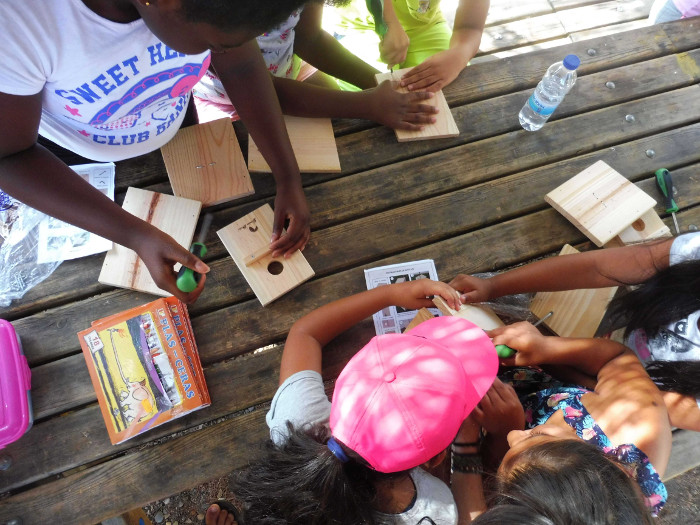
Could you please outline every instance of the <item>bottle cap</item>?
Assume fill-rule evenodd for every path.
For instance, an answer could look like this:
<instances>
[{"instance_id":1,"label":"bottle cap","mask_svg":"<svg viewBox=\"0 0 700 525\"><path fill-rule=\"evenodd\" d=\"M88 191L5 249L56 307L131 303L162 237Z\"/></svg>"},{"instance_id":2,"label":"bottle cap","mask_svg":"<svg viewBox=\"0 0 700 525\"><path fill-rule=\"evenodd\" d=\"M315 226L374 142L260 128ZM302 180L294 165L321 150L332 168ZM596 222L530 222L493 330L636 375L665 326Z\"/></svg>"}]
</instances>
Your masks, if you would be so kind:
<instances>
[{"instance_id":1,"label":"bottle cap","mask_svg":"<svg viewBox=\"0 0 700 525\"><path fill-rule=\"evenodd\" d=\"M577 69L578 68L580 64L580 60L578 56L571 54L565 57L563 61L563 65L568 69L573 71Z\"/></svg>"}]
</instances>

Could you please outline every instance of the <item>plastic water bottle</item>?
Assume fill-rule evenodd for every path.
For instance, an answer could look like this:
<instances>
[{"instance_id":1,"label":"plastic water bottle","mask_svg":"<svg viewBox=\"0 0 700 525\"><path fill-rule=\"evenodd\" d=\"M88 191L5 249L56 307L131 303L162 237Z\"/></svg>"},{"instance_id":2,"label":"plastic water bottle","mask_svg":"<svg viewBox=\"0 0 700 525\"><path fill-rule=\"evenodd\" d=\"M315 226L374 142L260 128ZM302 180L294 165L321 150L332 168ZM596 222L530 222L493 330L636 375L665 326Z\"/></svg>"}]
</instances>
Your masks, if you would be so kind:
<instances>
[{"instance_id":1,"label":"plastic water bottle","mask_svg":"<svg viewBox=\"0 0 700 525\"><path fill-rule=\"evenodd\" d=\"M580 64L580 59L575 55L567 55L563 61L556 63L549 67L545 75L520 111L519 116L520 125L526 130L531 131L539 130L552 114L576 81L577 75L576 70Z\"/></svg>"}]
</instances>

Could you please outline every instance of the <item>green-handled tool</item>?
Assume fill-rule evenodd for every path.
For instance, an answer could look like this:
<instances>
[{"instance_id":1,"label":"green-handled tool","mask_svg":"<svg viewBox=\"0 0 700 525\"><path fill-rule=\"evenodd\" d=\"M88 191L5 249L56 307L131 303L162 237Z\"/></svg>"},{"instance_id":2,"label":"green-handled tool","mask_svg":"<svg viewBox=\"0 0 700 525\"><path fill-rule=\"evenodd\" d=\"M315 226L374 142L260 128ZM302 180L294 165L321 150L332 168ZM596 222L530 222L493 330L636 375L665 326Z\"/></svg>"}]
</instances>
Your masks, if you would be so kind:
<instances>
[{"instance_id":1,"label":"green-handled tool","mask_svg":"<svg viewBox=\"0 0 700 525\"><path fill-rule=\"evenodd\" d=\"M673 183L670 172L664 168L660 168L655 173L656 181L657 185L665 200L664 204L667 213L671 213L673 221L677 234L680 234L680 231L675 213L680 210L679 208L673 199Z\"/></svg>"},{"instance_id":2,"label":"green-handled tool","mask_svg":"<svg viewBox=\"0 0 700 525\"><path fill-rule=\"evenodd\" d=\"M196 289L202 275L183 265L178 272L176 283L178 289L186 293L192 292ZM212 214L208 213L204 217L197 241L192 243L189 251L201 259L206 255L207 249L203 242L205 239L213 218Z\"/></svg>"},{"instance_id":3,"label":"green-handled tool","mask_svg":"<svg viewBox=\"0 0 700 525\"><path fill-rule=\"evenodd\" d=\"M496 352L499 358L508 358L513 356L517 352L512 348L504 344L495 345ZM553 315L553 311L550 311L533 325L535 327L539 325L551 316Z\"/></svg>"}]
</instances>

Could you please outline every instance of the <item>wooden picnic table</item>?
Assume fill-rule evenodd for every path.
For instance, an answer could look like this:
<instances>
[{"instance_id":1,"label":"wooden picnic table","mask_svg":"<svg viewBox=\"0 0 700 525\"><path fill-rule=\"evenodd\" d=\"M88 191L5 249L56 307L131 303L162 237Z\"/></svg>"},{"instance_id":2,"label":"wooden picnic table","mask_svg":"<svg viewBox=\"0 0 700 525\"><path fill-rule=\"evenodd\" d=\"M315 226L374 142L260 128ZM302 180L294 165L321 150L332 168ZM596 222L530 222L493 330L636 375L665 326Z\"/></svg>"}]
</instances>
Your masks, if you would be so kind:
<instances>
[{"instance_id":1,"label":"wooden picnic table","mask_svg":"<svg viewBox=\"0 0 700 525\"><path fill-rule=\"evenodd\" d=\"M582 245L586 238L542 199L545 194L596 161L602 159L649 194L658 197L652 175L660 167L671 169L677 189L678 221L683 232L700 223L700 19L696 18L612 35L469 67L444 91L461 133L455 138L398 144L392 130L359 121L334 121L343 173L303 175L312 217L312 235L305 254L317 276L263 309L214 232L273 198L275 189L271 175L252 174L256 194L214 209L214 223L206 241L210 251L205 258L212 268L205 291L190 313L213 405L114 447L110 444L76 334L92 321L153 300L152 296L100 285L97 279L104 255L63 263L52 276L0 313L0 317L13 321L32 370L33 429L0 453L12 462L0 475L0 524L17 517L24 524L90 524L186 489L244 466L267 435L264 416L276 388L281 347L290 325L303 314L327 302L365 289L364 268L422 259L434 259L441 279L450 280L455 274L497 270L557 252L566 243ZM578 83L543 129L533 134L520 128L516 114L549 65L574 52L581 58ZM160 152L117 164L117 190L120 203L128 185L171 193ZM330 383L349 356L375 333L368 320L334 341L324 355L324 376ZM690 468L687 457L671 464L670 471ZM659 204L656 209L670 227L671 220ZM244 152L247 139L236 125ZM693 437L682 434L692 449Z\"/></svg>"}]
</instances>

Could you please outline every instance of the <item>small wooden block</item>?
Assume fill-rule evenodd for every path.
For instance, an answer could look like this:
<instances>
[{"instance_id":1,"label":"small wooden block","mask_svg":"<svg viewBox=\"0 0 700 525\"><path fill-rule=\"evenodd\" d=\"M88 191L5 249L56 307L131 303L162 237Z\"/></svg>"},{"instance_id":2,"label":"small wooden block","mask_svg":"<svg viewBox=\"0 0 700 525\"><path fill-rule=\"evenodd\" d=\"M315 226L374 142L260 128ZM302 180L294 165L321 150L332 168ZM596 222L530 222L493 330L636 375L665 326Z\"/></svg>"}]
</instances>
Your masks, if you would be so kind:
<instances>
[{"instance_id":1,"label":"small wooden block","mask_svg":"<svg viewBox=\"0 0 700 525\"><path fill-rule=\"evenodd\" d=\"M248 257L268 247L272 233L272 228L274 216L272 208L267 204L232 223L217 232L234 261L263 306L268 304L312 277L314 272L300 251L296 251L292 256L286 259L282 257L273 259L269 253L248 267L245 262Z\"/></svg>"},{"instance_id":2,"label":"small wooden block","mask_svg":"<svg viewBox=\"0 0 700 525\"><path fill-rule=\"evenodd\" d=\"M123 205L123 209L147 222L168 234L186 249L190 248L202 203L197 201L129 187ZM115 243L113 248L106 255L98 280L102 284L137 290L162 296L172 295L156 286L147 268L135 252Z\"/></svg>"},{"instance_id":3,"label":"small wooden block","mask_svg":"<svg viewBox=\"0 0 700 525\"><path fill-rule=\"evenodd\" d=\"M340 162L331 120L327 118L304 118L284 115L284 118L291 145L301 172L310 173L336 173L341 171ZM248 162L248 167L251 172L271 172L270 168L251 137L249 137Z\"/></svg>"},{"instance_id":4,"label":"small wooden block","mask_svg":"<svg viewBox=\"0 0 700 525\"><path fill-rule=\"evenodd\" d=\"M594 164L546 195L545 200L570 221L599 247L601 247L638 219L656 204L654 199L641 190L604 162L599 161Z\"/></svg>"},{"instance_id":5,"label":"small wooden block","mask_svg":"<svg viewBox=\"0 0 700 525\"><path fill-rule=\"evenodd\" d=\"M673 235L670 230L663 222L654 209L650 209L613 239L605 245L605 247L624 246L663 237L669 237Z\"/></svg>"},{"instance_id":6,"label":"small wooden block","mask_svg":"<svg viewBox=\"0 0 700 525\"><path fill-rule=\"evenodd\" d=\"M423 322L434 317L434 315L426 308L421 308L417 313L413 320L406 326L405 332L407 332L413 328L417 326Z\"/></svg>"},{"instance_id":7,"label":"small wooden block","mask_svg":"<svg viewBox=\"0 0 700 525\"><path fill-rule=\"evenodd\" d=\"M233 200L254 193L254 189L239 145L229 118L224 118L204 124L196 125L181 129L171 141L161 148L167 172L175 195L181 197L200 201L205 207Z\"/></svg>"},{"instance_id":8,"label":"small wooden block","mask_svg":"<svg viewBox=\"0 0 700 525\"><path fill-rule=\"evenodd\" d=\"M606 311L608 304L617 291L617 287L610 287L606 288L570 290L554 292L538 292L533 299L529 309L540 319L552 311L552 316L543 321L553 332L562 337L593 337ZM559 255L578 253L577 249L565 244Z\"/></svg>"},{"instance_id":9,"label":"small wooden block","mask_svg":"<svg viewBox=\"0 0 700 525\"><path fill-rule=\"evenodd\" d=\"M441 89L430 99L421 102L425 104L431 104L438 108L438 112L435 116L436 122L432 124L425 124L423 130L417 131L395 130L398 142L432 139L459 136L459 130ZM385 80L400 80L403 75L413 68L406 68L391 72L374 74L378 85ZM400 86L397 90L401 93L410 93L407 89Z\"/></svg>"},{"instance_id":10,"label":"small wooden block","mask_svg":"<svg viewBox=\"0 0 700 525\"><path fill-rule=\"evenodd\" d=\"M466 305L462 304L460 310L454 310L445 302L443 298L439 296L435 296L432 301L440 311L445 315L461 317L473 323L483 330L491 330L505 325L501 319L497 316L493 310L485 306Z\"/></svg>"}]
</instances>

